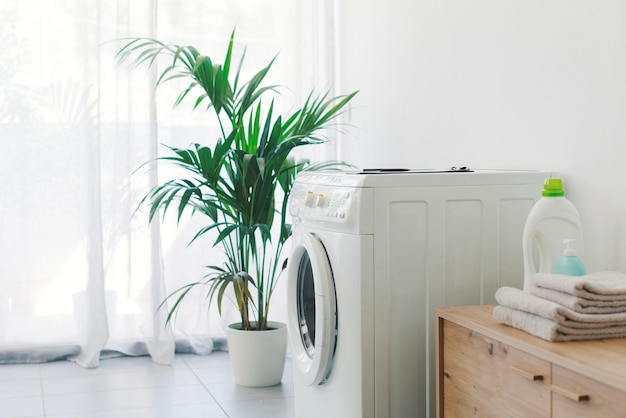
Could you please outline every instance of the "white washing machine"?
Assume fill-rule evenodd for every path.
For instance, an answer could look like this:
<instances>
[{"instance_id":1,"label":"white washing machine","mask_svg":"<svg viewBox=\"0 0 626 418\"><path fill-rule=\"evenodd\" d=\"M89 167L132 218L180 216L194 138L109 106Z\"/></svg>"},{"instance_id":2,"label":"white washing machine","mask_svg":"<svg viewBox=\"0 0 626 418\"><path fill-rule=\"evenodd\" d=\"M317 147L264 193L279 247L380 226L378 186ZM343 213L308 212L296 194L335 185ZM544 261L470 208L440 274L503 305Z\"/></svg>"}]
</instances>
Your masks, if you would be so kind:
<instances>
[{"instance_id":1,"label":"white washing machine","mask_svg":"<svg viewBox=\"0 0 626 418\"><path fill-rule=\"evenodd\" d=\"M288 208L293 219L293 249L289 261L287 284L289 338L293 362L295 408L297 418L435 417L435 335L434 310L441 306L495 303L494 294L499 286L523 286L523 270L521 245L524 222L533 204L540 196L544 180L552 173L529 171L455 170L449 172L401 170L372 170L350 173L300 173L292 190Z\"/></svg>"}]
</instances>

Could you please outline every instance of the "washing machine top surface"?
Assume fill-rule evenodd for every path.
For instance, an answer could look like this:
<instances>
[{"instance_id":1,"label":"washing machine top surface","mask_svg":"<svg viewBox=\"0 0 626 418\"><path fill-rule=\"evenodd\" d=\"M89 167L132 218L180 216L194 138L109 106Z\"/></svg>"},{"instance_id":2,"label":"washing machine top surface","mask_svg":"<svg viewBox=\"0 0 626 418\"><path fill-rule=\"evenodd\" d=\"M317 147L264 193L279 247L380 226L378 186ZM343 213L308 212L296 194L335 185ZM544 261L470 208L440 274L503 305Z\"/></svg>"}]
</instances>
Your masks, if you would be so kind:
<instances>
[{"instance_id":1,"label":"washing machine top surface","mask_svg":"<svg viewBox=\"0 0 626 418\"><path fill-rule=\"evenodd\" d=\"M538 198L545 179L554 173L523 170L473 170L463 167L458 169L431 170L413 169L373 169L348 172L331 172L315 171L299 173L291 191L288 207L293 221L294 228L303 224L323 229L359 234L372 234L375 227L375 205L384 205L391 201L426 201L433 199L440 201L453 200L457 198L460 189L465 189L465 194L476 196L512 195L513 191L521 187L536 191Z\"/></svg>"},{"instance_id":2,"label":"washing machine top surface","mask_svg":"<svg viewBox=\"0 0 626 418\"><path fill-rule=\"evenodd\" d=\"M555 174L551 172L528 170L502 169L474 169L464 166L458 167L454 166L449 168L438 169L382 168L368 168L351 171L327 171L303 172L298 175L295 182L316 185L359 188L400 187L447 186L485 185L526 184L540 182Z\"/></svg>"}]
</instances>

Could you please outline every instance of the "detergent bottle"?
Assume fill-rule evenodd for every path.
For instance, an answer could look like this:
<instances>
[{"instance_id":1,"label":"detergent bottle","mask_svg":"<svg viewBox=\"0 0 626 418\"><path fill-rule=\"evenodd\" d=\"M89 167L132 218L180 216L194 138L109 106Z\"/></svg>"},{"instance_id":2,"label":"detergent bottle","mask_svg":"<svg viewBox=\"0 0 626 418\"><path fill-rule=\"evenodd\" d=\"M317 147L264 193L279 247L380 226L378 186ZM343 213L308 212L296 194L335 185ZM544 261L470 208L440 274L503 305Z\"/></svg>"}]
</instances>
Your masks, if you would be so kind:
<instances>
[{"instance_id":1,"label":"detergent bottle","mask_svg":"<svg viewBox=\"0 0 626 418\"><path fill-rule=\"evenodd\" d=\"M577 256L584 259L584 248L583 233L579 214L575 206L566 198L561 179L555 178L548 178L545 182L541 197L532 208L527 218L523 233L524 287L524 291L529 291L532 285L531 276L536 272L552 273L556 263L563 253L563 240L568 239L575 240L578 249Z\"/></svg>"}]
</instances>

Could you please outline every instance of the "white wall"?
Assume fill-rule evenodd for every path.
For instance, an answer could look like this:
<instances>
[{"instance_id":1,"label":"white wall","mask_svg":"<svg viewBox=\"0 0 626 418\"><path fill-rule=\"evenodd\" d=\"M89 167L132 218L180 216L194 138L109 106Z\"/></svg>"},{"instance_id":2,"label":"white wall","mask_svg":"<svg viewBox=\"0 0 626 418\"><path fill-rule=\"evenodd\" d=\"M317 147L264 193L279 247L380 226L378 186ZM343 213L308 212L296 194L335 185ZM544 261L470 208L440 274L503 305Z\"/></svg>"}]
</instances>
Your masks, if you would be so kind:
<instances>
[{"instance_id":1,"label":"white wall","mask_svg":"<svg viewBox=\"0 0 626 418\"><path fill-rule=\"evenodd\" d=\"M578 208L582 218L586 244L587 271L626 270L626 2L619 0L415 0L342 0L336 2L340 29L338 39L339 87L342 93L360 90L350 114L350 123L354 126L338 145L339 157L363 167L381 167L434 168L465 165L475 168L512 168L554 170L564 179L567 196Z\"/></svg>"}]
</instances>

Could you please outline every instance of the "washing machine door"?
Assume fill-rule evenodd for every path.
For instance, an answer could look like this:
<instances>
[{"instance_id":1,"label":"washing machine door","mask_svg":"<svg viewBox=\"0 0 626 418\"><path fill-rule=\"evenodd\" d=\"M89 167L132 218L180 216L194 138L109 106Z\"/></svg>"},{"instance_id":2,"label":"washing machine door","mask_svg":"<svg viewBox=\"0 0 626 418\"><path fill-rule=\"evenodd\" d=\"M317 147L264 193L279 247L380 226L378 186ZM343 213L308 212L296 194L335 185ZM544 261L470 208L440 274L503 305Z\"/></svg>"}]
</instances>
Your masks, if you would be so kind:
<instances>
[{"instance_id":1,"label":"washing machine door","mask_svg":"<svg viewBox=\"0 0 626 418\"><path fill-rule=\"evenodd\" d=\"M331 372L337 331L337 314L335 289L330 262L324 247L318 238L312 234L301 234L296 242L289 261L287 290L288 310L288 331L294 362L306 385L317 385L323 383Z\"/></svg>"}]
</instances>

